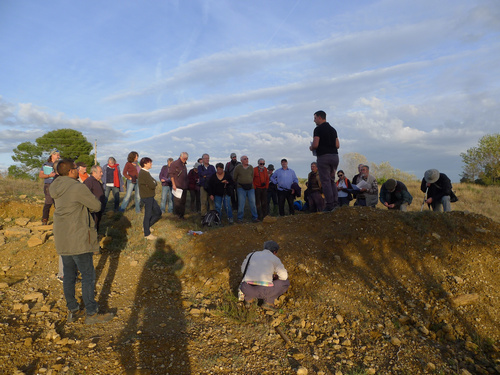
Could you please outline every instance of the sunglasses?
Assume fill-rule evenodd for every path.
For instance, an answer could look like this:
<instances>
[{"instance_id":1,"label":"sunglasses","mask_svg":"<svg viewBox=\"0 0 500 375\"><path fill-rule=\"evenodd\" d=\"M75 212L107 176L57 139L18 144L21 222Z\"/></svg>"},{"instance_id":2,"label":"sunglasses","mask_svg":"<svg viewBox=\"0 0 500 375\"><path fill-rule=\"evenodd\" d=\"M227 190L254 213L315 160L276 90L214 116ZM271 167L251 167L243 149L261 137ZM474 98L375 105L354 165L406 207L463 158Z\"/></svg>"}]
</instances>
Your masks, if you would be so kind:
<instances>
[{"instance_id":1,"label":"sunglasses","mask_svg":"<svg viewBox=\"0 0 500 375\"><path fill-rule=\"evenodd\" d=\"M345 175L341 174L338 174L338 177L343 177Z\"/></svg>"},{"instance_id":2,"label":"sunglasses","mask_svg":"<svg viewBox=\"0 0 500 375\"><path fill-rule=\"evenodd\" d=\"M264 163L260 163L258 164L264 166L266 164Z\"/></svg>"}]
</instances>

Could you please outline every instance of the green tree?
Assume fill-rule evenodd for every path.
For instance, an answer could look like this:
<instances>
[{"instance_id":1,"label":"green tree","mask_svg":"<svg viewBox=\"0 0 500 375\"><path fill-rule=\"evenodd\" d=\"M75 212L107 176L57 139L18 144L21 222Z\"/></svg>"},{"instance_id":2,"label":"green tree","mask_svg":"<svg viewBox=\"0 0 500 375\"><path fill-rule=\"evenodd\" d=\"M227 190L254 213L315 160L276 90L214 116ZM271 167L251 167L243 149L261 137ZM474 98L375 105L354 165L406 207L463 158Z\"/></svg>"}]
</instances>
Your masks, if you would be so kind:
<instances>
[{"instance_id":1,"label":"green tree","mask_svg":"<svg viewBox=\"0 0 500 375\"><path fill-rule=\"evenodd\" d=\"M479 141L477 147L473 147L469 149L464 153L461 153L462 161L464 165L462 176L465 181L473 182L479 179L486 184L498 183L500 180L500 133L483 136Z\"/></svg>"},{"instance_id":2,"label":"green tree","mask_svg":"<svg viewBox=\"0 0 500 375\"><path fill-rule=\"evenodd\" d=\"M21 164L18 166L12 166L9 169L9 175L16 177L25 174L36 176L42 165L48 158L51 150L56 149L60 152L61 158L73 159L77 162L84 162L90 167L93 163L92 144L85 138L81 132L71 129L61 129L52 131L36 139L36 144L29 142L23 142L14 149L12 159Z\"/></svg>"}]
</instances>

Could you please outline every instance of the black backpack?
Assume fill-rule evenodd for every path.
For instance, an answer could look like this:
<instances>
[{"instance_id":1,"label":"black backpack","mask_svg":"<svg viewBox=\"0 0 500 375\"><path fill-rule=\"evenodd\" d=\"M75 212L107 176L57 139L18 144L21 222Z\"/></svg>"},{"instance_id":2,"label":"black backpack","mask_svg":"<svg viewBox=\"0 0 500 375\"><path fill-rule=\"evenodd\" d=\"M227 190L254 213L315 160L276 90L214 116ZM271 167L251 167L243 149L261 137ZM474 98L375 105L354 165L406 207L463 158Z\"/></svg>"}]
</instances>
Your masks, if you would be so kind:
<instances>
[{"instance_id":1,"label":"black backpack","mask_svg":"<svg viewBox=\"0 0 500 375\"><path fill-rule=\"evenodd\" d=\"M211 210L206 214L202 220L202 226L206 226L211 227L219 226L221 223L221 221L219 213L215 210Z\"/></svg>"}]
</instances>

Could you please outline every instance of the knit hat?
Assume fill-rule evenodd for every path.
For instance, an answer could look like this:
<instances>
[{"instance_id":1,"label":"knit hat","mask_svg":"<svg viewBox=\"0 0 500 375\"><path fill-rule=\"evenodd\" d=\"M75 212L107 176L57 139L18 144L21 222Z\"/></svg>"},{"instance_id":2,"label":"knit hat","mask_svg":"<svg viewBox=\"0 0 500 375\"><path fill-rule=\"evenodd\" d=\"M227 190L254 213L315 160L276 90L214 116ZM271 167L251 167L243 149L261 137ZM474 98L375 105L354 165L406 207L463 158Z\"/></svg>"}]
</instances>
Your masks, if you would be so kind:
<instances>
[{"instance_id":1,"label":"knit hat","mask_svg":"<svg viewBox=\"0 0 500 375\"><path fill-rule=\"evenodd\" d=\"M431 170L427 170L424 175L424 178L426 182L431 184L436 182L439 179L440 175L439 171L436 169L429 169Z\"/></svg>"},{"instance_id":2,"label":"knit hat","mask_svg":"<svg viewBox=\"0 0 500 375\"><path fill-rule=\"evenodd\" d=\"M275 168L273 164L269 164L267 168L267 170L274 171L275 169Z\"/></svg>"},{"instance_id":3,"label":"knit hat","mask_svg":"<svg viewBox=\"0 0 500 375\"><path fill-rule=\"evenodd\" d=\"M392 179L388 179L383 185L388 192L393 192L395 189L397 184L396 180Z\"/></svg>"},{"instance_id":4,"label":"knit hat","mask_svg":"<svg viewBox=\"0 0 500 375\"><path fill-rule=\"evenodd\" d=\"M231 153L230 156L231 158L236 157L236 153Z\"/></svg>"},{"instance_id":5,"label":"knit hat","mask_svg":"<svg viewBox=\"0 0 500 375\"><path fill-rule=\"evenodd\" d=\"M277 252L279 248L279 245L274 241L273 240L269 240L264 243L264 249L266 249L272 252Z\"/></svg>"}]
</instances>

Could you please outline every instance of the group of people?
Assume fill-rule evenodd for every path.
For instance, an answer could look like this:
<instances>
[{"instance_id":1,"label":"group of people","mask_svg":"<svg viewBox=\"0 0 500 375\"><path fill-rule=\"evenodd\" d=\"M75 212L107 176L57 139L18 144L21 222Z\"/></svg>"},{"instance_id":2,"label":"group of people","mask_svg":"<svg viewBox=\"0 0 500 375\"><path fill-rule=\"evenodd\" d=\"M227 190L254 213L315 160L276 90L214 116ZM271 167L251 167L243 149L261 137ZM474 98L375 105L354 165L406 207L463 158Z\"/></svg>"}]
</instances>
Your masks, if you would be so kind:
<instances>
[{"instance_id":1,"label":"group of people","mask_svg":"<svg viewBox=\"0 0 500 375\"><path fill-rule=\"evenodd\" d=\"M285 201L290 214L294 214L294 198L301 195L297 175L288 166L287 159L281 159L281 168L275 170L272 164L265 166L265 160L260 158L256 167L250 166L248 156L243 155L238 162L236 154L232 153L229 162L210 165L210 155L204 153L188 173L187 166L188 152L181 152L177 161L170 157L158 176L163 189L159 206L155 199L157 181L149 174L153 164L152 158L144 157L140 160L137 152L130 151L123 172L126 183L126 194L120 207L119 193L123 190L123 180L119 165L112 156L104 167L93 165L88 176L86 164L61 159L58 150L53 150L38 174L44 181L45 199L41 223L47 224L51 205L55 204L54 221L54 233L57 252L60 256L60 275L69 312L67 321L75 321L86 315L86 324L105 322L113 319L113 314L98 314L98 307L94 298L95 274L92 256L99 248L97 235L100 221L110 193L113 193L115 211L125 211L135 191L135 211L140 213L141 201L144 206L143 230L145 239L155 240L152 227L166 211L171 212L180 220L184 219L187 193L191 194L191 209L206 215L209 210L216 210L221 216L224 209L229 223L233 224L233 207L237 207L237 222L242 224L247 201L253 222L259 222L269 213L270 203L277 204L280 216L285 216ZM336 130L326 120L326 112L320 110L314 114L315 127L310 149L317 158L311 165L305 197L311 211L332 211L356 198L355 206L375 206L379 201L388 208L405 211L412 202L412 197L403 182L393 179L386 180L379 193L376 178L371 175L367 165L358 165L358 173L350 182L342 170L336 171L339 163L338 151L340 144ZM264 250L248 254L242 265L243 278L240 288L247 305L258 299L264 299L264 308L275 310L274 301L290 287L288 275L277 255L279 247L275 241L265 241ZM453 194L450 178L435 169L426 170L420 189L425 193L425 203L437 210L450 211ZM78 271L82 274L82 295L86 311L81 310L75 295L75 284Z\"/></svg>"}]
</instances>

